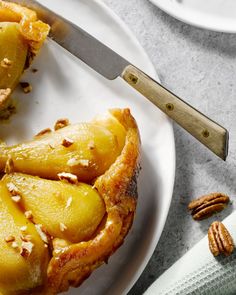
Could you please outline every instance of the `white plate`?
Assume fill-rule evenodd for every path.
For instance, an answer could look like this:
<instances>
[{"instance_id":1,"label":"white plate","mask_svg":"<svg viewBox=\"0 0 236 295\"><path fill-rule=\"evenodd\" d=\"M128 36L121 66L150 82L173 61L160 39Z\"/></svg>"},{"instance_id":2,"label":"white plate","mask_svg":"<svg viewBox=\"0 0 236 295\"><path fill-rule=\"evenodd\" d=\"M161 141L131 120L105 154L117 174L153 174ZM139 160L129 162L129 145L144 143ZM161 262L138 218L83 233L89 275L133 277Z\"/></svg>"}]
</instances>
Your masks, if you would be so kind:
<instances>
[{"instance_id":1,"label":"white plate","mask_svg":"<svg viewBox=\"0 0 236 295\"><path fill-rule=\"evenodd\" d=\"M160 8L169 14L178 19L189 24L194 25L199 27L216 31L234 33L236 32L236 0L149 0Z\"/></svg>"},{"instance_id":2,"label":"white plate","mask_svg":"<svg viewBox=\"0 0 236 295\"><path fill-rule=\"evenodd\" d=\"M15 95L20 98L17 113L8 125L0 126L0 138L5 138L9 144L30 138L43 128L51 127L58 118L65 117L70 118L71 122L76 122L91 119L94 115L104 112L109 108L120 107L129 107L137 120L141 133L143 148L142 170L139 180L139 199L137 213L133 227L124 244L111 258L108 264L95 271L89 279L77 290L70 290L69 294L93 295L104 294L126 294L136 281L144 269L152 254L161 235L171 202L175 170L175 155L173 131L171 122L157 109L150 103L130 88L122 80L108 81L89 68L79 60L73 57L50 40L44 47L40 55L33 64L33 68L39 69L38 73L27 72L22 80L31 82L34 91L25 96L19 88ZM103 4L99 1L89 0L41 0L42 3L74 22L78 24L154 77L157 77L154 69L149 59L134 37L122 22Z\"/></svg>"}]
</instances>

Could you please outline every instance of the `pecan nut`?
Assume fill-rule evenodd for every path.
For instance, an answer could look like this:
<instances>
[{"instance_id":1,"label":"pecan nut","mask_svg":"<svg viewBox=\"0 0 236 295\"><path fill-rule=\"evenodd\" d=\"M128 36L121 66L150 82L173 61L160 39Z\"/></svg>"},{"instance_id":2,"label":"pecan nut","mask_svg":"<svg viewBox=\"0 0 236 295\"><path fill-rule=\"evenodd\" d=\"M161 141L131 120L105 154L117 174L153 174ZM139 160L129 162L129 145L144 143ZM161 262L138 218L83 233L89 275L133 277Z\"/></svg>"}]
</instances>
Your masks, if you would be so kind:
<instances>
[{"instance_id":1,"label":"pecan nut","mask_svg":"<svg viewBox=\"0 0 236 295\"><path fill-rule=\"evenodd\" d=\"M228 196L222 193L216 192L218 193L213 193L206 195L194 200L188 205L188 209L192 211L191 213L193 217L193 219L197 220L201 220L209 217L213 215L213 214L221 211L226 207L230 200Z\"/></svg>"},{"instance_id":2,"label":"pecan nut","mask_svg":"<svg viewBox=\"0 0 236 295\"><path fill-rule=\"evenodd\" d=\"M219 256L217 255L223 254L226 256L228 256L233 252L234 248L234 243L232 238L230 234L226 228L221 222L217 221L216 221L211 224L211 225L208 231L208 236L209 246L210 250L214 256Z\"/></svg>"}]
</instances>

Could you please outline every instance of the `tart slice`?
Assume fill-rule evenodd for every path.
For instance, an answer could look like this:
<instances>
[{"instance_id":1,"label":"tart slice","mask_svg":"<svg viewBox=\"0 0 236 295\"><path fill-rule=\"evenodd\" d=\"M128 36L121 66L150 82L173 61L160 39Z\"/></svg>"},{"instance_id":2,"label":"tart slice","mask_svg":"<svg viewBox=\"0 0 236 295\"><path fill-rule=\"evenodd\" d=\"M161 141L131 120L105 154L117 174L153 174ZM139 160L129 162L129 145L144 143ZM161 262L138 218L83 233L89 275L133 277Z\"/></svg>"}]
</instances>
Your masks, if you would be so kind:
<instances>
[{"instance_id":1,"label":"tart slice","mask_svg":"<svg viewBox=\"0 0 236 295\"><path fill-rule=\"evenodd\" d=\"M70 125L49 133L39 135L34 140L11 147L0 146L0 169L2 173L6 172L0 183L0 188L4 192L2 201L7 209L3 219L11 220L9 229L1 219L1 238L0 247L4 248L6 255L11 255L12 259L21 263L27 275L28 265L33 268L37 266L39 273L37 279L32 282L30 275L20 276L20 284L13 264L9 263L0 256L0 293L7 294L48 294L56 294L68 290L69 286L77 287L98 267L105 262L123 242L132 224L136 208L137 196L136 178L139 160L140 142L138 129L135 121L128 109L115 109L102 116L98 117L89 123ZM23 246L18 224L27 226L26 236L32 236L33 249L25 258L21 256ZM10 236L16 237L18 244L18 249L13 250L6 240ZM1 280L2 275L7 275L7 281ZM40 235L42 242L38 242ZM45 243L45 249L41 246Z\"/></svg>"},{"instance_id":2,"label":"tart slice","mask_svg":"<svg viewBox=\"0 0 236 295\"><path fill-rule=\"evenodd\" d=\"M47 36L50 29L48 25L38 20L35 12L29 9L16 4L3 1L0 0L0 78L0 111L1 113L8 107L10 94L17 84L23 72L29 65L34 57L38 52Z\"/></svg>"}]
</instances>

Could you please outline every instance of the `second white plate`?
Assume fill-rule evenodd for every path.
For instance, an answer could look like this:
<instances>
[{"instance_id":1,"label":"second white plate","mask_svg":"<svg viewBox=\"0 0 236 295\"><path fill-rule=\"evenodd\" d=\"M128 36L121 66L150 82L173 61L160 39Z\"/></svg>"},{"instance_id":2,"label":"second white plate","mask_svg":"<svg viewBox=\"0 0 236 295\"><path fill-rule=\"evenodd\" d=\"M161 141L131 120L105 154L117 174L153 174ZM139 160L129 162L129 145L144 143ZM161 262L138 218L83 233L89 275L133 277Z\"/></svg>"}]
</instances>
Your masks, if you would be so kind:
<instances>
[{"instance_id":1,"label":"second white plate","mask_svg":"<svg viewBox=\"0 0 236 295\"><path fill-rule=\"evenodd\" d=\"M232 33L236 32L236 0L149 0L152 2L164 11L176 18L180 20L189 24L194 25L199 27L216 31Z\"/></svg>"},{"instance_id":2,"label":"second white plate","mask_svg":"<svg viewBox=\"0 0 236 295\"><path fill-rule=\"evenodd\" d=\"M71 289L68 294L95 295L111 294L116 295L126 294L136 281L144 269L152 254L161 235L168 212L172 194L175 170L175 153L173 131L171 122L156 108L144 98L133 90L121 80L109 81L100 76L80 61L69 54L53 42L49 40L32 66L40 71L34 74L28 71L23 79L33 85L33 91L25 96L20 89L14 95L19 98L18 113L12 117L10 124L6 125L0 125L0 138L4 139L9 143L16 143L30 138L39 131L47 127L52 127L57 118L66 117L72 122L87 121L97 114L105 112L109 108L122 107L129 107L137 120L141 132L143 154L142 163L142 169L139 179L139 196L137 212L134 224L124 244L109 260L108 264L101 267L93 273L79 289ZM126 27L101 1L88 0L40 0L43 4L79 25L145 71L156 78L155 70L147 56L134 37Z\"/></svg>"}]
</instances>

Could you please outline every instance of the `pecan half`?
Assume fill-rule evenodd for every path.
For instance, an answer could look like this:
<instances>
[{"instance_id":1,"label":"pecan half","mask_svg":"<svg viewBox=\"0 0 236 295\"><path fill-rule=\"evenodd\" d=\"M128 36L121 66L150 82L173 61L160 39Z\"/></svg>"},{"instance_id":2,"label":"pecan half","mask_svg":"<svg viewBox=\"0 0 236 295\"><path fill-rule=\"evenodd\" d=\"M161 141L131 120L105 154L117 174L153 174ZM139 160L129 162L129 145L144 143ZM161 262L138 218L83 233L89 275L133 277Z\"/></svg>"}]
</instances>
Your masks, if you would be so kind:
<instances>
[{"instance_id":1,"label":"pecan half","mask_svg":"<svg viewBox=\"0 0 236 295\"><path fill-rule=\"evenodd\" d=\"M226 256L228 256L233 252L234 248L234 243L232 238L230 234L226 228L221 222L217 221L216 221L211 224L211 225L208 231L208 236L209 246L210 250L214 256L219 256L217 255L223 254Z\"/></svg>"},{"instance_id":2,"label":"pecan half","mask_svg":"<svg viewBox=\"0 0 236 295\"><path fill-rule=\"evenodd\" d=\"M211 216L215 213L222 211L227 205L229 201L230 200L228 196L222 193L216 192L218 193L212 193L208 195L205 195L199 198L194 200L188 205L188 209L192 211L191 213L193 217L193 219L197 220L201 220L207 218Z\"/></svg>"}]
</instances>

